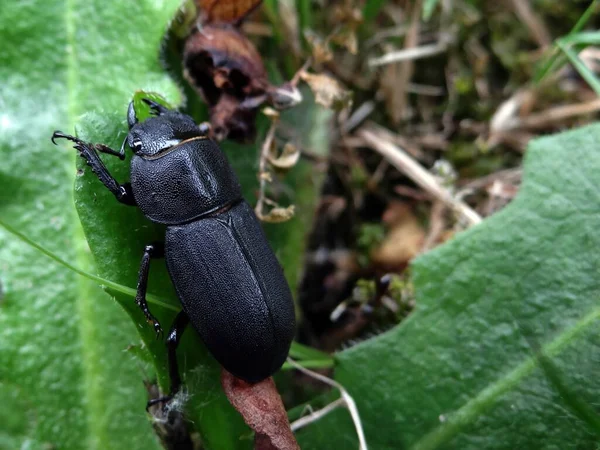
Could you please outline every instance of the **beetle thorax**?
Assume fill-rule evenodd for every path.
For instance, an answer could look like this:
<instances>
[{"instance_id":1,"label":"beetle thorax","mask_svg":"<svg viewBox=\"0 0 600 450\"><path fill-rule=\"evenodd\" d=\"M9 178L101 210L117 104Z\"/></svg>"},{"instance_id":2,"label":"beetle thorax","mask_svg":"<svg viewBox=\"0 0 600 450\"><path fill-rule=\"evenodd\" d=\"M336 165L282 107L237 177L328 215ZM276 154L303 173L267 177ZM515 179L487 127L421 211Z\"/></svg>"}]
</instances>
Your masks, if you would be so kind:
<instances>
[{"instance_id":1,"label":"beetle thorax","mask_svg":"<svg viewBox=\"0 0 600 450\"><path fill-rule=\"evenodd\" d=\"M208 139L199 137L185 141L149 157L135 155L131 162L131 182L135 200L145 215L155 222L167 224L180 224L194 220L238 201L242 198L239 183L225 156L214 142Z\"/></svg>"}]
</instances>

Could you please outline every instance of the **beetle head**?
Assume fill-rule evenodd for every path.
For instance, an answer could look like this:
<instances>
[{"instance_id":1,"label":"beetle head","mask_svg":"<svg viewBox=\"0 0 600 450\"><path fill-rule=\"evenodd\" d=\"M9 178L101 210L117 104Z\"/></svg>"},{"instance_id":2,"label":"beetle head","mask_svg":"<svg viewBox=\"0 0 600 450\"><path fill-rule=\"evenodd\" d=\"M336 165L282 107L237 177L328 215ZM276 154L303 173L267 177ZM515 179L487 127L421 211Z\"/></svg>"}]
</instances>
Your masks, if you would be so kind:
<instances>
[{"instance_id":1,"label":"beetle head","mask_svg":"<svg viewBox=\"0 0 600 450\"><path fill-rule=\"evenodd\" d=\"M189 139L204 136L203 132L190 116L181 113L167 108L149 99L143 99L150 107L153 116L141 122L138 121L132 101L129 106L127 116L128 123L130 130L125 141L136 155L144 157L158 156L161 152L165 151Z\"/></svg>"}]
</instances>

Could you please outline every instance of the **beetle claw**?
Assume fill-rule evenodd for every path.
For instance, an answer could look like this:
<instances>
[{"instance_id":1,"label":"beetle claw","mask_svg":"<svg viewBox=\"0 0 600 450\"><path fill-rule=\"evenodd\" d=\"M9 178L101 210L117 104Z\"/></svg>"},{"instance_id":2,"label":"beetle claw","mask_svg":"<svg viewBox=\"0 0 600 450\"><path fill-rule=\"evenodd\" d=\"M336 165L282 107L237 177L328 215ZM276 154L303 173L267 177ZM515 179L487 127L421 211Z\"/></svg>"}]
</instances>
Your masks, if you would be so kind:
<instances>
[{"instance_id":1,"label":"beetle claw","mask_svg":"<svg viewBox=\"0 0 600 450\"><path fill-rule=\"evenodd\" d=\"M81 143L82 141L75 137L71 135L66 134L59 130L55 130L51 138L52 143L56 145L58 145L56 141L57 138L61 138L66 139L75 143Z\"/></svg>"}]
</instances>

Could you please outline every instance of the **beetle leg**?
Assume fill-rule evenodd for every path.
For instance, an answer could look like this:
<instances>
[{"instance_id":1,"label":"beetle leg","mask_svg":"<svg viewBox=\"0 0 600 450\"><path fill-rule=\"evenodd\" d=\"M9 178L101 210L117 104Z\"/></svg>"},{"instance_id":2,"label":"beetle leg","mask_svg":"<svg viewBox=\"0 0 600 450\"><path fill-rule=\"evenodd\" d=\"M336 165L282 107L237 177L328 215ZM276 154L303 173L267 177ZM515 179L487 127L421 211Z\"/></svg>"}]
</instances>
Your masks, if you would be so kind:
<instances>
[{"instance_id":1,"label":"beetle leg","mask_svg":"<svg viewBox=\"0 0 600 450\"><path fill-rule=\"evenodd\" d=\"M135 301L138 306L142 311L148 323L153 324L153 326L158 339L163 333L160 323L151 313L148 306L146 298L150 261L153 258L160 258L164 256L164 245L159 243L155 244L149 245L145 247L139 270L137 286L137 291Z\"/></svg>"},{"instance_id":2,"label":"beetle leg","mask_svg":"<svg viewBox=\"0 0 600 450\"><path fill-rule=\"evenodd\" d=\"M184 311L180 311L177 315L170 329L166 342L168 353L169 371L170 383L171 383L169 395L150 400L147 404L146 410L157 403L168 403L174 396L180 388L181 384L181 379L178 366L177 357L177 349L182 335L190 320Z\"/></svg>"},{"instance_id":3,"label":"beetle leg","mask_svg":"<svg viewBox=\"0 0 600 450\"><path fill-rule=\"evenodd\" d=\"M130 183L119 184L111 175L98 155L98 151L109 154L118 156L122 159L120 153L101 144L93 144L85 142L73 136L64 133L60 131L55 131L51 139L54 144L56 144L56 138L62 138L71 141L75 144L74 148L79 152L80 156L84 159L107 189L109 189L118 201L127 205L135 206L136 204L131 187Z\"/></svg>"}]
</instances>

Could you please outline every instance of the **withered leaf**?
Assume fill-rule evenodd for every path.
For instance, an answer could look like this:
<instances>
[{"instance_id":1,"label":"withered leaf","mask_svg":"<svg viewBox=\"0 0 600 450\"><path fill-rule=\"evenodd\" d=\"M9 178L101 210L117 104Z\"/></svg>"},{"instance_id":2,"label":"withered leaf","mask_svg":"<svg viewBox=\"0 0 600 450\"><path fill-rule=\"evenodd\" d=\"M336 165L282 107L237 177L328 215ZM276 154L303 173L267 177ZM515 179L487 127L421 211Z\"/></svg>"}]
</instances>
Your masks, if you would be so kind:
<instances>
[{"instance_id":1,"label":"withered leaf","mask_svg":"<svg viewBox=\"0 0 600 450\"><path fill-rule=\"evenodd\" d=\"M274 155L272 151L268 156L269 163L278 169L285 170L289 169L295 165L298 161L300 157L300 149L291 143L286 143L280 155Z\"/></svg>"},{"instance_id":2,"label":"withered leaf","mask_svg":"<svg viewBox=\"0 0 600 450\"><path fill-rule=\"evenodd\" d=\"M221 377L222 386L230 402L242 416L247 424L255 431L255 450L298 450L299 447L291 430L285 408L272 378L266 379L258 383L250 384L234 376L223 369Z\"/></svg>"},{"instance_id":3,"label":"withered leaf","mask_svg":"<svg viewBox=\"0 0 600 450\"><path fill-rule=\"evenodd\" d=\"M207 24L238 24L261 4L263 0L196 0L196 4L200 11L200 15L202 23Z\"/></svg>"},{"instance_id":4,"label":"withered leaf","mask_svg":"<svg viewBox=\"0 0 600 450\"><path fill-rule=\"evenodd\" d=\"M291 205L287 207L276 206L271 209L267 214L256 213L260 220L269 223L281 223L285 222L289 220L294 217L295 211L295 205Z\"/></svg>"},{"instance_id":5,"label":"withered leaf","mask_svg":"<svg viewBox=\"0 0 600 450\"><path fill-rule=\"evenodd\" d=\"M315 96L315 101L325 107L332 110L339 111L352 105L352 93L344 88L336 79L324 74L311 74L307 72L302 72L301 77L310 87Z\"/></svg>"},{"instance_id":6,"label":"withered leaf","mask_svg":"<svg viewBox=\"0 0 600 450\"><path fill-rule=\"evenodd\" d=\"M261 56L251 42L236 29L212 26L207 26L191 35L186 42L184 50L184 76L198 92L210 108L212 126L217 140L228 136L234 139L244 140L254 135L257 109L267 97L266 92L270 86Z\"/></svg>"},{"instance_id":7,"label":"withered leaf","mask_svg":"<svg viewBox=\"0 0 600 450\"><path fill-rule=\"evenodd\" d=\"M310 30L306 30L304 34L307 41L311 48L311 54L315 64L318 66L326 62L333 60L333 53L329 45L329 42Z\"/></svg>"},{"instance_id":8,"label":"withered leaf","mask_svg":"<svg viewBox=\"0 0 600 450\"><path fill-rule=\"evenodd\" d=\"M272 86L269 82L262 58L251 41L236 28L244 17L261 4L261 0L194 0L199 12L201 27L197 27L186 40L183 56L184 76L208 105L214 138L218 140L229 138L240 141L248 141L255 136L257 109L266 103L278 109L292 108L302 100L299 90L290 82L278 87Z\"/></svg>"},{"instance_id":9,"label":"withered leaf","mask_svg":"<svg viewBox=\"0 0 600 450\"><path fill-rule=\"evenodd\" d=\"M356 55L358 52L358 39L354 30L350 28L345 28L331 37L332 41L341 46L345 47L351 54Z\"/></svg>"}]
</instances>

